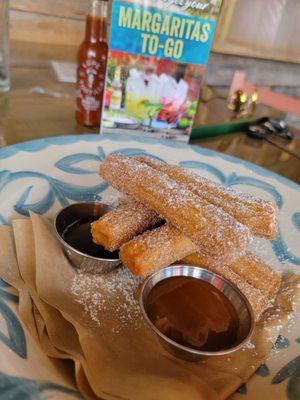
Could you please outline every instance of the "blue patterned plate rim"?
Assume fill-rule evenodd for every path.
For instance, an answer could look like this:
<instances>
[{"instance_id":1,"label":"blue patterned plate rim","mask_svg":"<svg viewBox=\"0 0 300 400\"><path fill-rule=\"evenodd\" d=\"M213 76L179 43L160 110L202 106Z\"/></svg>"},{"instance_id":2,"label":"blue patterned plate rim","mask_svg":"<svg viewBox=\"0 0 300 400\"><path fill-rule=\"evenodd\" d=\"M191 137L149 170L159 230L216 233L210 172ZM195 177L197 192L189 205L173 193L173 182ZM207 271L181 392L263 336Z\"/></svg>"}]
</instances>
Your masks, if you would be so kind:
<instances>
[{"instance_id":1,"label":"blue patterned plate rim","mask_svg":"<svg viewBox=\"0 0 300 400\"><path fill-rule=\"evenodd\" d=\"M22 142L13 145L2 147L0 149L0 160L8 158L16 154L20 151L37 152L46 148L52 145L65 145L75 143L79 141L96 142L103 140L122 141L127 140L141 143L160 144L172 148L189 148L201 155L212 157L216 156L224 160L234 164L241 164L261 176L273 178L286 185L294 188L300 191L300 185L274 172L234 156L229 155L213 150L204 148L191 144L183 143L165 139L150 137L145 137L133 135L115 134L106 134L102 135L96 134L80 134L76 135L70 135L51 137Z\"/></svg>"}]
</instances>

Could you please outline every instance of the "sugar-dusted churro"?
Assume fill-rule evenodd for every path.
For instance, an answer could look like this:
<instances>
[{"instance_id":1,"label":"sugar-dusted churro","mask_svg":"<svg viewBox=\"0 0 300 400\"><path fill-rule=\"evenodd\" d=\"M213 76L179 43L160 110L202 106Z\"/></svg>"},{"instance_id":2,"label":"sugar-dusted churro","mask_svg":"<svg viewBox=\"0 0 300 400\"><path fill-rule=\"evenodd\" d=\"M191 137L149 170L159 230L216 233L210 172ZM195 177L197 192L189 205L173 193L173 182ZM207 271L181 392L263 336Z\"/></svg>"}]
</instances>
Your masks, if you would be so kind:
<instances>
[{"instance_id":1,"label":"sugar-dusted churro","mask_svg":"<svg viewBox=\"0 0 300 400\"><path fill-rule=\"evenodd\" d=\"M259 257L249 252L247 253L235 261L234 263L230 264L230 269L236 273L244 279L251 285L256 288L260 289L261 292L265 294L268 298L273 299L278 291L281 284L281 276L277 273L266 263Z\"/></svg>"},{"instance_id":2,"label":"sugar-dusted churro","mask_svg":"<svg viewBox=\"0 0 300 400\"><path fill-rule=\"evenodd\" d=\"M227 213L193 193L164 174L134 159L119 154L115 154L105 158L100 167L100 175L114 187L124 193L129 195L154 210L163 218L176 227L196 244L200 251L204 251L219 259L223 263L233 262L244 252L246 246L250 239L249 229L237 221Z\"/></svg>"},{"instance_id":3,"label":"sugar-dusted churro","mask_svg":"<svg viewBox=\"0 0 300 400\"><path fill-rule=\"evenodd\" d=\"M193 253L182 260L182 262L193 265L197 265L201 267L205 267L213 272L218 274L224 277L237 286L248 300L252 307L254 315L256 320L258 320L263 312L273 304L268 297L260 290L254 287L247 282L244 278L233 271L230 267L226 266L218 266L220 267L210 265L209 267L202 264L202 259L197 253Z\"/></svg>"},{"instance_id":4,"label":"sugar-dusted churro","mask_svg":"<svg viewBox=\"0 0 300 400\"><path fill-rule=\"evenodd\" d=\"M184 185L195 194L200 196L209 202L221 208L240 222L247 226L255 236L260 236L273 239L276 235L277 219L277 208L273 202L263 200L246 193L242 193L215 183L215 182L195 174L179 166L167 164L157 161L148 157L143 157L139 156L134 158L161 172L167 174L172 179Z\"/></svg>"},{"instance_id":5,"label":"sugar-dusted churro","mask_svg":"<svg viewBox=\"0 0 300 400\"><path fill-rule=\"evenodd\" d=\"M160 219L156 213L147 207L140 203L131 201L130 203L120 206L116 209L105 214L98 220L91 224L91 229L93 240L96 244L100 244L110 251L114 251L120 248L119 247L144 231L160 222Z\"/></svg>"},{"instance_id":6,"label":"sugar-dusted churro","mask_svg":"<svg viewBox=\"0 0 300 400\"><path fill-rule=\"evenodd\" d=\"M212 257L203 251L200 252L193 242L178 230L170 225L166 224L159 228L146 232L142 235L136 237L121 248L120 255L123 264L135 275L145 276L155 271L163 268L183 258L182 254L189 255L198 251L197 260L204 268L215 268L219 269L224 267L217 258ZM247 252L246 254L237 259L234 263L227 265L231 270L242 278L249 284L259 290L268 298L273 299L280 286L281 278L273 269L257 256Z\"/></svg>"},{"instance_id":7,"label":"sugar-dusted churro","mask_svg":"<svg viewBox=\"0 0 300 400\"><path fill-rule=\"evenodd\" d=\"M274 299L275 296L281 284L281 276L278 274L267 264L263 260L249 252L247 252L233 263L229 265L223 265L214 259L201 252L197 252L197 255L191 255L191 260L194 257L201 266L208 269L213 269L222 270L222 268L228 268L246 281L250 285L260 290L264 295L270 299Z\"/></svg>"},{"instance_id":8,"label":"sugar-dusted churro","mask_svg":"<svg viewBox=\"0 0 300 400\"><path fill-rule=\"evenodd\" d=\"M168 266L173 263L190 254L197 251L197 246L187 237L176 228L166 223L165 225L143 233L122 246L119 253L122 264L126 267L135 275L140 276L147 276L153 272Z\"/></svg>"}]
</instances>

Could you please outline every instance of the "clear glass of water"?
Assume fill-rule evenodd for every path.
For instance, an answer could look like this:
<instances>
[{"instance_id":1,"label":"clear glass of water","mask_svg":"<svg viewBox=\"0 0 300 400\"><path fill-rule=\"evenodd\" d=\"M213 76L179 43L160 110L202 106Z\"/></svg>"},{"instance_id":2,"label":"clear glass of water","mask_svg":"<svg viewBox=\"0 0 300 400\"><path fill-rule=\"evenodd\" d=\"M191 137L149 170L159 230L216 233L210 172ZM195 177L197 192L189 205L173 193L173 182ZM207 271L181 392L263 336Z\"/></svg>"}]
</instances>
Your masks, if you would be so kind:
<instances>
[{"instance_id":1,"label":"clear glass of water","mask_svg":"<svg viewBox=\"0 0 300 400\"><path fill-rule=\"evenodd\" d=\"M9 63L9 0L0 0L0 92L7 92L10 88Z\"/></svg>"}]
</instances>

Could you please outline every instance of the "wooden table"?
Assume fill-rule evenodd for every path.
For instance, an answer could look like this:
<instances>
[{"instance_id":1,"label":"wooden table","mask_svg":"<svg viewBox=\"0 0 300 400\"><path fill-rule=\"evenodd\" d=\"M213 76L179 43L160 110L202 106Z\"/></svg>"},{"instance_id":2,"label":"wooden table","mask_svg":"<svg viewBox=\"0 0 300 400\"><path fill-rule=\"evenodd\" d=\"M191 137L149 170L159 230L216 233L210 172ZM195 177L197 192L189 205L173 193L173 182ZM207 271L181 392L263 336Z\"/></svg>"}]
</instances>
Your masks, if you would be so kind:
<instances>
[{"instance_id":1,"label":"wooden table","mask_svg":"<svg viewBox=\"0 0 300 400\"><path fill-rule=\"evenodd\" d=\"M0 145L8 145L24 141L50 136L86 133L96 133L98 129L90 129L77 125L74 116L74 84L59 83L54 75L49 64L49 60L74 61L77 48L65 46L52 46L18 42L12 42L11 47L11 73L12 87L10 93L0 94ZM300 183L300 160L278 149L269 143L248 138L244 133L236 133L219 137L198 139L192 142L196 145L226 153L264 167L295 181ZM288 146L300 154L300 132L296 132L296 137ZM216 105L209 111L213 113L219 112Z\"/></svg>"}]
</instances>

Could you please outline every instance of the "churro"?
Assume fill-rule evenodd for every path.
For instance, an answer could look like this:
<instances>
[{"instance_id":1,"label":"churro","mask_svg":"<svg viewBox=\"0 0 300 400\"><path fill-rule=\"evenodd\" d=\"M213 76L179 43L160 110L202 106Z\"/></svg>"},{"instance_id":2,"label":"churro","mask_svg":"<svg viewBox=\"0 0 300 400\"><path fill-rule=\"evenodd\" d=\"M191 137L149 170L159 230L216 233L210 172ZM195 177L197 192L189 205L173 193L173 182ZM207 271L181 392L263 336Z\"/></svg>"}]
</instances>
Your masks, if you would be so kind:
<instances>
[{"instance_id":1,"label":"churro","mask_svg":"<svg viewBox=\"0 0 300 400\"><path fill-rule=\"evenodd\" d=\"M274 299L275 296L281 284L281 276L278 274L267 264L263 260L249 252L247 252L233 263L229 265L223 265L212 258L201 252L197 252L196 258L198 263L201 263L201 266L208 269L215 268L218 270L222 270L222 268L228 268L239 276L252 286L260 290L264 295L270 299ZM190 255L191 259L194 255Z\"/></svg>"},{"instance_id":2,"label":"churro","mask_svg":"<svg viewBox=\"0 0 300 400\"><path fill-rule=\"evenodd\" d=\"M100 175L115 188L139 201L155 211L163 218L176 227L196 244L200 251L204 251L219 259L221 263L231 263L243 254L250 239L249 229L237 221L224 211L191 192L190 190L171 179L167 175L156 170L143 163L120 154L115 154L105 158L100 167Z\"/></svg>"},{"instance_id":3,"label":"churro","mask_svg":"<svg viewBox=\"0 0 300 400\"><path fill-rule=\"evenodd\" d=\"M104 246L107 250L114 251L120 248L119 247L144 231L160 222L161 220L155 212L142 204L137 202L130 202L130 203L120 206L116 209L105 214L98 220L91 224L91 231L94 243Z\"/></svg>"},{"instance_id":4,"label":"churro","mask_svg":"<svg viewBox=\"0 0 300 400\"><path fill-rule=\"evenodd\" d=\"M134 275L145 276L155 271L163 268L183 258L182 254L189 255L197 251L197 261L204 267L208 269L213 268L219 269L224 267L219 260L208 255L202 251L200 252L191 240L175 228L167 223L159 228L146 232L142 235L136 237L121 248L120 256L123 263ZM281 278L273 269L257 256L248 252L233 263L226 266L252 286L259 290L268 298L273 299L280 286Z\"/></svg>"},{"instance_id":5,"label":"churro","mask_svg":"<svg viewBox=\"0 0 300 400\"><path fill-rule=\"evenodd\" d=\"M272 303L268 297L260 290L256 288L251 285L241 276L232 271L230 267L226 266L209 266L203 265L202 261L202 257L198 253L193 253L182 260L183 263L194 265L207 268L213 272L218 274L229 280L229 281L237 286L248 300L251 305L255 318L255 320L259 320L260 316L266 309L272 305Z\"/></svg>"},{"instance_id":6,"label":"churro","mask_svg":"<svg viewBox=\"0 0 300 400\"><path fill-rule=\"evenodd\" d=\"M175 228L167 224L153 230L145 232L122 246L120 252L120 257L124 265L135 275L144 277L181 259L183 263L196 265L203 267L223 276L238 287L246 297L252 306L256 320L258 320L263 311L271 305L270 298L261 290L248 282L245 278L234 271L228 266L219 266L213 263L212 264L205 262L205 255L199 253L195 253L195 245ZM183 257L179 256L185 253L190 254Z\"/></svg>"},{"instance_id":7,"label":"churro","mask_svg":"<svg viewBox=\"0 0 300 400\"><path fill-rule=\"evenodd\" d=\"M123 265L130 270L132 274L139 276L147 276L153 272L168 266L173 263L190 254L197 251L197 247L193 242L174 227L166 223L165 225L144 233L136 237L129 242L124 244L121 248L119 254Z\"/></svg>"},{"instance_id":8,"label":"churro","mask_svg":"<svg viewBox=\"0 0 300 400\"><path fill-rule=\"evenodd\" d=\"M144 163L162 173L166 174L172 179L185 186L195 194L203 198L207 201L216 206L221 208L237 220L247 226L251 231L253 235L274 239L276 235L277 222L277 209L275 205L272 201L266 201L258 198L246 193L242 193L215 183L188 170L179 166L162 163L148 157L143 157L139 156L133 158Z\"/></svg>"},{"instance_id":9,"label":"churro","mask_svg":"<svg viewBox=\"0 0 300 400\"><path fill-rule=\"evenodd\" d=\"M255 255L249 252L248 252L230 265L230 269L236 273L244 279L251 285L256 288L260 289L268 298L273 299L278 291L281 284L281 276L277 273L266 263L262 259Z\"/></svg>"}]
</instances>

